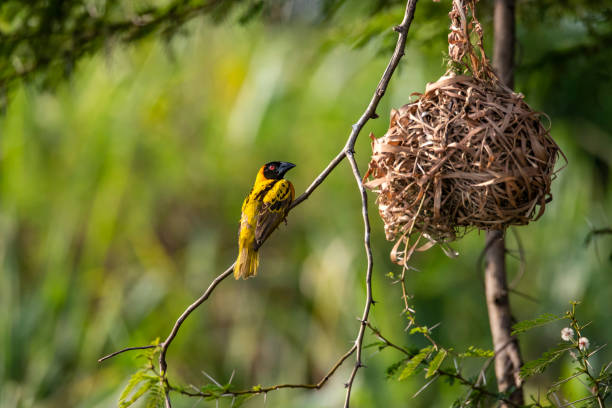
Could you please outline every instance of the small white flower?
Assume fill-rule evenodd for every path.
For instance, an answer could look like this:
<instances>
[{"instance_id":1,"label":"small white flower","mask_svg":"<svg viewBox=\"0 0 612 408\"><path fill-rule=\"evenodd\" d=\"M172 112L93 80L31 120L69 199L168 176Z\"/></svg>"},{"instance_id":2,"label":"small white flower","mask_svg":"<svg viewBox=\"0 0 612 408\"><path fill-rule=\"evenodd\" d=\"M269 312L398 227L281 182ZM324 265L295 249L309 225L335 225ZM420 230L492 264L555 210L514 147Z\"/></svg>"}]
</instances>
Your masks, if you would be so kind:
<instances>
[{"instance_id":1,"label":"small white flower","mask_svg":"<svg viewBox=\"0 0 612 408\"><path fill-rule=\"evenodd\" d=\"M574 335L574 330L568 327L566 327L561 330L561 336L562 340L566 341L570 341L573 337Z\"/></svg>"},{"instance_id":2,"label":"small white flower","mask_svg":"<svg viewBox=\"0 0 612 408\"><path fill-rule=\"evenodd\" d=\"M578 339L578 346L581 351L588 349L590 344L588 338L584 337L582 337Z\"/></svg>"}]
</instances>

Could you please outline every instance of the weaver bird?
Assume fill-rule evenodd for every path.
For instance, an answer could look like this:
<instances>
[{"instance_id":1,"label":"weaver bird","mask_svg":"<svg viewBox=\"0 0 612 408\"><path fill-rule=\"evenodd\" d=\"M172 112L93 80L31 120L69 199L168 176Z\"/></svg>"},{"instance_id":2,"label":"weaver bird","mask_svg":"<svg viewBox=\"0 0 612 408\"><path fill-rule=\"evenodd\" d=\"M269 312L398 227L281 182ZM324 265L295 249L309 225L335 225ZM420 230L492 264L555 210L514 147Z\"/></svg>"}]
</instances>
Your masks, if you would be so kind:
<instances>
[{"instance_id":1,"label":"weaver bird","mask_svg":"<svg viewBox=\"0 0 612 408\"><path fill-rule=\"evenodd\" d=\"M258 249L265 240L286 217L289 207L294 197L294 188L291 182L282 178L286 172L296 165L286 162L273 161L266 164L261 167L258 173L253 187L243 203L239 231L239 253L234 268L234 277L246 279L257 274L259 259Z\"/></svg>"}]
</instances>

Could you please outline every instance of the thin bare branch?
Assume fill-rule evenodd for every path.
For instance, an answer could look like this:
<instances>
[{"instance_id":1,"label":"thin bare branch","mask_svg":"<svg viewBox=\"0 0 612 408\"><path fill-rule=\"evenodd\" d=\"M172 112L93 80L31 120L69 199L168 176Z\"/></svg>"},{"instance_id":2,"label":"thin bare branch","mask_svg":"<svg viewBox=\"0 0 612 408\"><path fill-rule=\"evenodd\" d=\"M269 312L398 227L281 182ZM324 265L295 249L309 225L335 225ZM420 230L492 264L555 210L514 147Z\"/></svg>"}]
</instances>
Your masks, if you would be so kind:
<instances>
[{"instance_id":1,"label":"thin bare branch","mask_svg":"<svg viewBox=\"0 0 612 408\"><path fill-rule=\"evenodd\" d=\"M408 0L402 22L399 26L394 27L394 31L398 32L399 34L394 52L387 66L372 98L367 108L364 113L357 122L352 127L352 131L346 144L345 151L353 151L358 136L363 127L369 119L379 117L376 113L376 109L380 101L385 93L391 78L400 60L405 53L404 51L408 32L414 16L417 0Z\"/></svg>"},{"instance_id":2,"label":"thin bare branch","mask_svg":"<svg viewBox=\"0 0 612 408\"><path fill-rule=\"evenodd\" d=\"M98 359L98 362L101 362L105 360L113 357L119 354L129 351L136 350L149 349L154 348L159 346L155 345L149 345L147 346L128 347L112 353Z\"/></svg>"},{"instance_id":3,"label":"thin bare branch","mask_svg":"<svg viewBox=\"0 0 612 408\"><path fill-rule=\"evenodd\" d=\"M184 311L175 323L169 335L161 345L161 350L159 360L161 374L165 376L167 368L166 356L167 350L175 337L186 318L200 305L205 302L220 282L230 275L233 271L234 264L230 265L223 273L216 277L203 294Z\"/></svg>"},{"instance_id":4,"label":"thin bare branch","mask_svg":"<svg viewBox=\"0 0 612 408\"><path fill-rule=\"evenodd\" d=\"M289 212L290 211L297 206L307 199L310 195L325 179L334 169L346 156L343 149L328 165L322 172L301 195L294 200L289 208Z\"/></svg>"},{"instance_id":5,"label":"thin bare branch","mask_svg":"<svg viewBox=\"0 0 612 408\"><path fill-rule=\"evenodd\" d=\"M371 282L373 267L373 259L370 241L370 225L367 204L367 194L362 182L362 178L357 164L354 157L354 151L355 143L359 134L369 119L378 117L376 110L379 103L385 93L391 78L404 53L408 31L414 16L417 0L408 0L403 19L400 25L393 28L399 34L394 52L385 70L373 96L364 113L352 127L351 133L344 149L344 153L350 164L361 196L363 221L364 225L364 243L367 260L366 279L366 299L358 333L355 341L356 351L356 362L346 384L346 394L344 408L349 408L352 388L358 370L363 366L362 359L362 351L363 339L371 306L373 302Z\"/></svg>"},{"instance_id":6,"label":"thin bare branch","mask_svg":"<svg viewBox=\"0 0 612 408\"><path fill-rule=\"evenodd\" d=\"M356 182L360 191L362 204L362 213L364 225L364 242L367 259L366 280L366 300L360 326L357 337L355 341L356 351L356 361L346 386L347 389L344 407L348 408L350 404L350 397L353 383L358 370L363 366L361 359L362 357L362 351L363 339L371 306L373 303L371 282L373 266L373 259L370 241L370 231L371 233L367 203L367 196L358 167L351 150L347 150L346 155L351 165Z\"/></svg>"},{"instance_id":7,"label":"thin bare branch","mask_svg":"<svg viewBox=\"0 0 612 408\"><path fill-rule=\"evenodd\" d=\"M325 385L325 384L342 364L354 353L357 348L354 344L346 353L340 357L323 378L318 382L314 384L279 384L267 387L254 387L250 389L232 391L228 390L222 396L235 396L252 394L254 395L259 394L263 394L280 389L289 388L314 389L319 389ZM192 392L170 386L171 390L178 392L184 395L192 396L209 397L213 395L212 393L197 391Z\"/></svg>"},{"instance_id":8,"label":"thin bare branch","mask_svg":"<svg viewBox=\"0 0 612 408\"><path fill-rule=\"evenodd\" d=\"M166 408L171 408L171 402L169 396L170 387L167 380L167 366L166 355L169 347L183 323L192 312L199 306L207 300L219 283L232 274L234 265L234 263L223 272L223 273L216 277L203 294L203 295L190 305L180 316L175 323L169 335L161 345L161 349L159 359L160 372L162 377L163 385L165 392L165 400Z\"/></svg>"}]
</instances>

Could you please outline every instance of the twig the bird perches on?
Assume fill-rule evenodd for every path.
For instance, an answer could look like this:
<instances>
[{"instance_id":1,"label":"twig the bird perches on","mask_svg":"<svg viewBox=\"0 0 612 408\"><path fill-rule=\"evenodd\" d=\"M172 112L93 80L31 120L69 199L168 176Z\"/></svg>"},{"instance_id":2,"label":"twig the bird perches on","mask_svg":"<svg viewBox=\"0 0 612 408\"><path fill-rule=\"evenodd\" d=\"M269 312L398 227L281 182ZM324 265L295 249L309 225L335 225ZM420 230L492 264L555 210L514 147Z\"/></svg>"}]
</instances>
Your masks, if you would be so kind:
<instances>
[{"instance_id":1,"label":"twig the bird perches on","mask_svg":"<svg viewBox=\"0 0 612 408\"><path fill-rule=\"evenodd\" d=\"M390 80L404 52L408 31L414 16L417 0L408 0L403 19L400 25L393 28L398 34L398 40L393 54L386 68L371 100L364 113L354 125L344 147L328 165L323 171L299 197L294 200L289 210L293 209L307 199L345 157L349 160L354 175L360 192L362 205L362 213L364 221L364 242L367 258L366 281L366 301L357 337L353 346L341 357L328 374L319 383L311 385L288 384L269 387L257 393L272 391L283 388L320 388L336 370L353 352L357 352L356 362L346 386L345 408L349 407L352 386L358 370L362 366L361 357L363 338L372 300L371 280L373 267L372 254L370 243L370 230L367 203L367 196L363 186L360 173L354 158L354 149L356 141L362 129L369 119L377 117L376 109L386 90ZM233 264L215 278L206 291L182 313L175 323L168 337L160 346L159 366L165 393L166 408L171 408L171 402L169 396L170 390L178 390L170 386L167 380L167 363L166 359L167 351L183 323L192 312L207 300L217 286L232 273ZM103 361L120 353L136 349L151 348L156 346L144 346L142 347L129 347L103 357L98 361ZM201 396L202 394L181 392L186 395ZM256 393L251 391L242 393Z\"/></svg>"}]
</instances>

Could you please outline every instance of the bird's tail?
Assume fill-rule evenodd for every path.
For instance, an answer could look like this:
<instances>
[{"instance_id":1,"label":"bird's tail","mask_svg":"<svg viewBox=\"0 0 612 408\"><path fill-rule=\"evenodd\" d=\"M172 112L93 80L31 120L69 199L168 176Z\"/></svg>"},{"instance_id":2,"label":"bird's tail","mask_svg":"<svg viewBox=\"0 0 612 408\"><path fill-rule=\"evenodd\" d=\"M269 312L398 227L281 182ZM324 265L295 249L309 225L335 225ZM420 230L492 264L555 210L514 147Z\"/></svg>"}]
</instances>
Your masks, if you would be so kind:
<instances>
[{"instance_id":1,"label":"bird's tail","mask_svg":"<svg viewBox=\"0 0 612 408\"><path fill-rule=\"evenodd\" d=\"M245 246L241 246L234 268L234 275L235 279L241 278L246 279L257 274L257 270L259 262L259 252L248 245L243 245Z\"/></svg>"}]
</instances>

